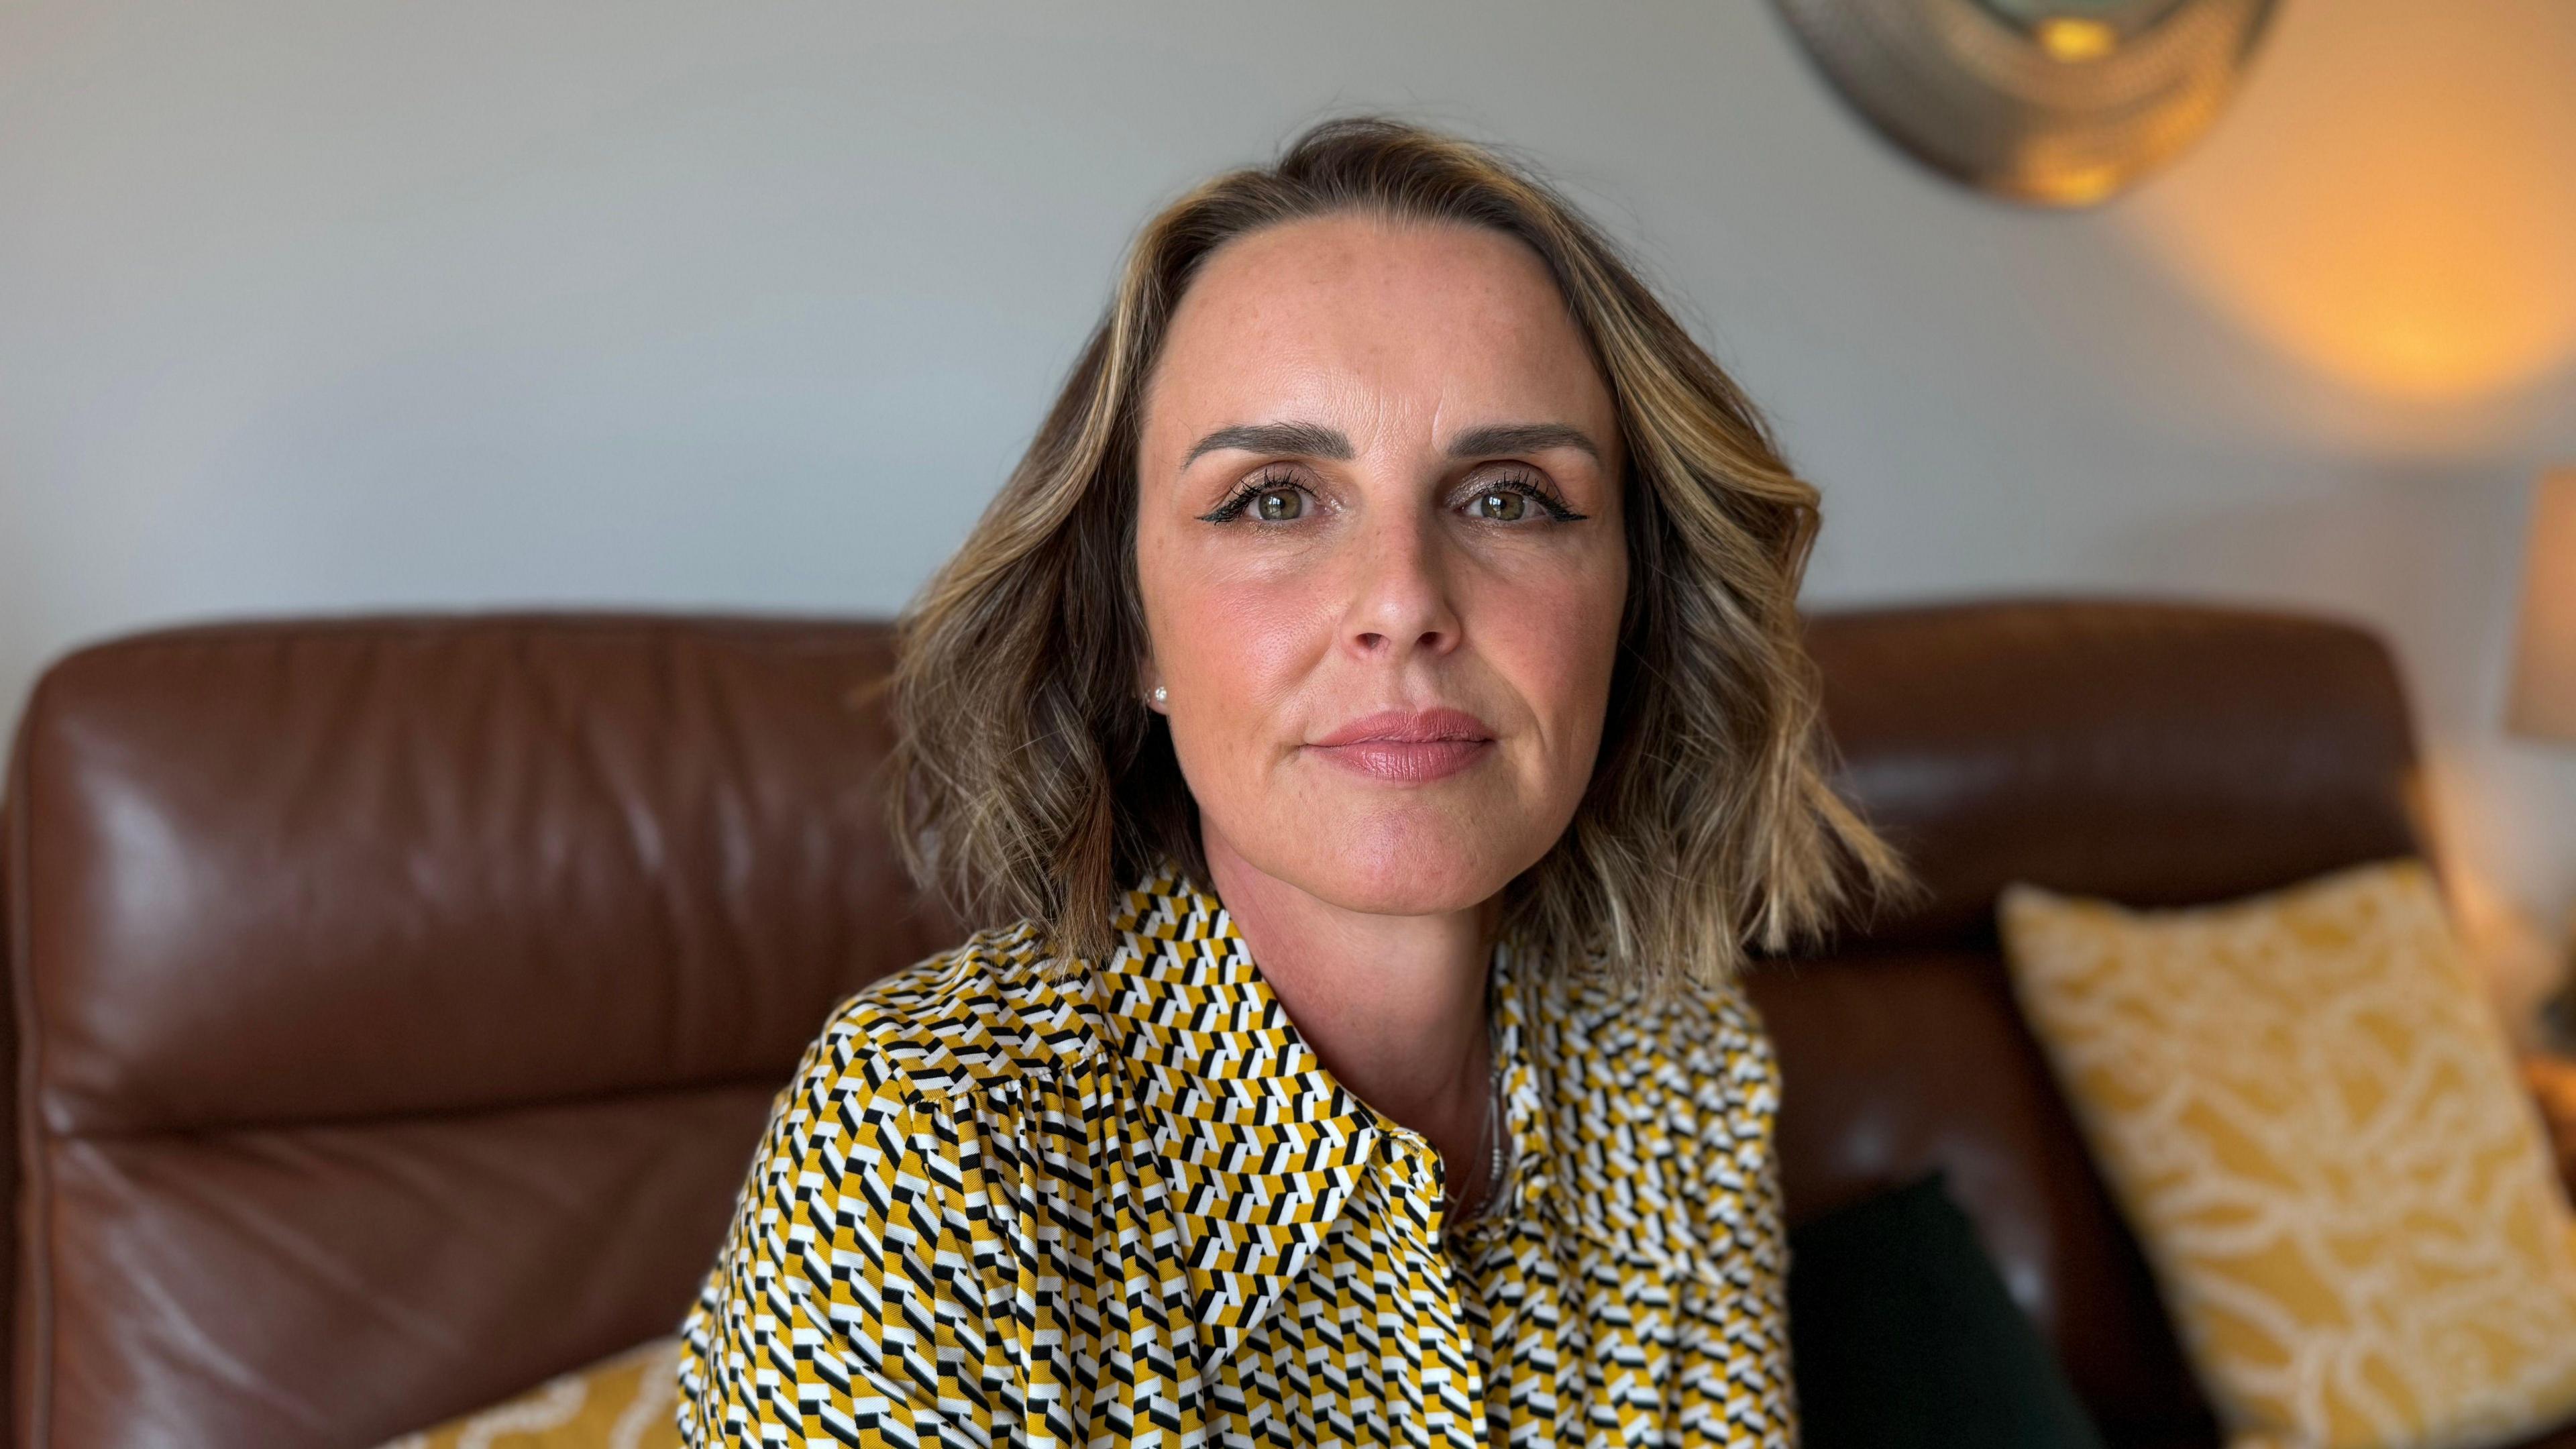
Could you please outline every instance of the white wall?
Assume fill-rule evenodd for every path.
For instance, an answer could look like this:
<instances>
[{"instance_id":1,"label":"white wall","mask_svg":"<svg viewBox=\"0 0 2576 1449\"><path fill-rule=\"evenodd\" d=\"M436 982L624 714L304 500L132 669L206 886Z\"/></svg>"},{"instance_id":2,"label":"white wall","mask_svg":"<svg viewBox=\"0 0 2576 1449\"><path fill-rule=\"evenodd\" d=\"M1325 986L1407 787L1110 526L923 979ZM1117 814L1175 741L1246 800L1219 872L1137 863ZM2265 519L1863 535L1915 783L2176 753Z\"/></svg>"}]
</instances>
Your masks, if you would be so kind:
<instances>
[{"instance_id":1,"label":"white wall","mask_svg":"<svg viewBox=\"0 0 2576 1449\"><path fill-rule=\"evenodd\" d=\"M1755 1L1247 6L1109 0L1077 6L609 3L223 4L18 0L0 10L0 713L46 658L73 643L168 620L258 612L553 602L890 612L960 536L1015 454L1101 302L1116 253L1148 210L1209 169L1265 157L1301 123L1346 107L1383 106L1526 149L1641 252L1684 314L1774 416L1829 507L1809 598L1824 603L2028 589L2141 590L2319 606L2375 620L2397 640L2420 704L2454 867L2547 919L2576 899L2576 753L2500 738L2497 725L2530 478L2576 452L2576 15L2566 0L2288 0L2245 93L2198 150L2134 193L2082 214L2039 213L1981 200L1919 171L1858 125Z\"/></svg>"}]
</instances>

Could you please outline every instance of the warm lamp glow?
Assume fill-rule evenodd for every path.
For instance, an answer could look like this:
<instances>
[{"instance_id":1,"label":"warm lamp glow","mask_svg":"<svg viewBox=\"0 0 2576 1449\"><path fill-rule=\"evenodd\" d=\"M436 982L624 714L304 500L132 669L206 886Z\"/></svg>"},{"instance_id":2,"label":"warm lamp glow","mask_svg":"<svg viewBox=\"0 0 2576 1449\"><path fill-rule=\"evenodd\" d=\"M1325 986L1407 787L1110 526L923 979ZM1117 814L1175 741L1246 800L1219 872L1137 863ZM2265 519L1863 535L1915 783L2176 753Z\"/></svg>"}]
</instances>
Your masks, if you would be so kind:
<instances>
[{"instance_id":1,"label":"warm lamp glow","mask_svg":"<svg viewBox=\"0 0 2576 1449\"><path fill-rule=\"evenodd\" d=\"M2053 15L2038 22L2032 34L2040 47L2052 60L2068 63L2096 60L2110 54L2118 46L2118 32L2112 25L2096 19Z\"/></svg>"},{"instance_id":2,"label":"warm lamp glow","mask_svg":"<svg viewBox=\"0 0 2576 1449\"><path fill-rule=\"evenodd\" d=\"M2515 670L2506 723L2517 733L2576 743L2576 467L2543 476L2536 488L2526 558Z\"/></svg>"},{"instance_id":3,"label":"warm lamp glow","mask_svg":"<svg viewBox=\"0 0 2576 1449\"><path fill-rule=\"evenodd\" d=\"M2555 0L2498 0L2491 6L2284 6L2255 78L2189 164L2135 195L2123 220L2174 275L2255 336L2327 375L2383 398L2443 402L2493 396L2546 377L2576 361L2576 160L2576 122L2568 112L2569 76L2576 73L2576 32Z\"/></svg>"}]
</instances>

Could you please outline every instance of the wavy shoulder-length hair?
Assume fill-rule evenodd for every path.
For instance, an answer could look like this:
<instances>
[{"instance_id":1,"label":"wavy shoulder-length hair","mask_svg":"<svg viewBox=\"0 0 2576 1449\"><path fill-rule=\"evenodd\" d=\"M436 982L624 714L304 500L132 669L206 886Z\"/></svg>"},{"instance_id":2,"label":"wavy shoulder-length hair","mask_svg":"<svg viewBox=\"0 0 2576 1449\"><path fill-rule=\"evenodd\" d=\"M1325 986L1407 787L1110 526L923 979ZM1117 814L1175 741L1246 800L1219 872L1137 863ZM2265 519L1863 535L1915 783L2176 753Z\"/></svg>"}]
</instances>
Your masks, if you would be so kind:
<instances>
[{"instance_id":1,"label":"wavy shoulder-length hair","mask_svg":"<svg viewBox=\"0 0 2576 1449\"><path fill-rule=\"evenodd\" d=\"M1722 982L1754 947L1777 951L1826 928L1860 883L1901 888L1910 879L1894 853L1829 787L1817 687L1793 605L1820 519L1817 490L1790 472L1755 407L1659 303L1614 245L1541 178L1485 147L1386 117L1324 120L1295 139L1273 166L1228 171L1183 194L1137 233L1109 304L1021 461L965 541L899 617L889 807L894 839L914 877L977 926L1035 920L1058 957L1097 957L1109 950L1120 891L1161 856L1210 882L1193 806L1162 719L1138 694L1146 643L1136 568L1138 431L1144 393L1180 298L1209 256L1231 240L1281 223L1341 213L1489 228L1519 239L1544 259L1606 380L1627 445L1626 528L1631 568L1602 742L1587 792L1557 844L1506 888L1502 926L1551 961L1578 961L1659 990L1683 976Z\"/></svg>"}]
</instances>

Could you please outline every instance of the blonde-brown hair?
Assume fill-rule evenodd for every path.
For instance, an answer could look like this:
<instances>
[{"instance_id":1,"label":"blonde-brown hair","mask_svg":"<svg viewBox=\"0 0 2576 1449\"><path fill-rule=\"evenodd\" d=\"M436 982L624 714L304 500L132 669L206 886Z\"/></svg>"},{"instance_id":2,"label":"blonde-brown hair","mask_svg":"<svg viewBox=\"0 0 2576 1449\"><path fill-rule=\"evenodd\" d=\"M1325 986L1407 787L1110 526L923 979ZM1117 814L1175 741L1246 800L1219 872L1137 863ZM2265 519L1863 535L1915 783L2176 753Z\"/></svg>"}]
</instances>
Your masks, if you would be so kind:
<instances>
[{"instance_id":1,"label":"blonde-brown hair","mask_svg":"<svg viewBox=\"0 0 2576 1449\"><path fill-rule=\"evenodd\" d=\"M1653 989L1728 977L1753 945L1776 951L1823 929L1851 893L1850 866L1883 888L1908 883L1896 854L1828 788L1816 680L1802 646L1794 602L1820 519L1817 490L1790 472L1751 402L1657 301L1615 247L1546 183L1487 148L1386 117L1325 120L1297 136L1274 166L1219 174L1162 210L1134 239L1113 298L1023 458L962 545L899 618L889 805L894 837L913 876L977 926L1036 920L1059 956L1105 954L1118 892L1159 855L1210 881L1192 804L1160 717L1137 694L1146 641L1134 562L1138 434L1143 393L1179 299L1206 258L1229 240L1283 222L1347 212L1492 228L1527 243L1548 265L1608 384L1626 440L1629 589L1599 759L1571 824L1549 853L1507 887L1502 920L1545 959L1590 963Z\"/></svg>"}]
</instances>

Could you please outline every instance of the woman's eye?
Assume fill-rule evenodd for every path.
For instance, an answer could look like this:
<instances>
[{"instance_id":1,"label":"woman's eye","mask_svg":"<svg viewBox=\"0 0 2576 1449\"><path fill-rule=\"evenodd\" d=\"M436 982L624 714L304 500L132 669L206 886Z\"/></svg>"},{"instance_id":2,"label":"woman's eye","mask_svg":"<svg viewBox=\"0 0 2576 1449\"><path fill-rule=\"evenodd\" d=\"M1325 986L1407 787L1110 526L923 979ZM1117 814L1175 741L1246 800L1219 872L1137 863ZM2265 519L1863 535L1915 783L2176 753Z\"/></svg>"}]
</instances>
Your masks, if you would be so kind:
<instances>
[{"instance_id":1,"label":"woman's eye","mask_svg":"<svg viewBox=\"0 0 2576 1449\"><path fill-rule=\"evenodd\" d=\"M1504 524L1517 524L1542 517L1560 523L1580 520L1588 516L1572 509L1544 482L1522 476L1505 476L1487 485L1470 498L1465 505L1469 517Z\"/></svg>"},{"instance_id":2,"label":"woman's eye","mask_svg":"<svg viewBox=\"0 0 2576 1449\"><path fill-rule=\"evenodd\" d=\"M1226 524L1248 516L1256 522L1294 522L1311 512L1311 496L1305 487L1291 480L1275 479L1266 482L1256 478L1238 487L1227 500L1209 513L1200 515L1201 521L1216 524Z\"/></svg>"}]
</instances>

